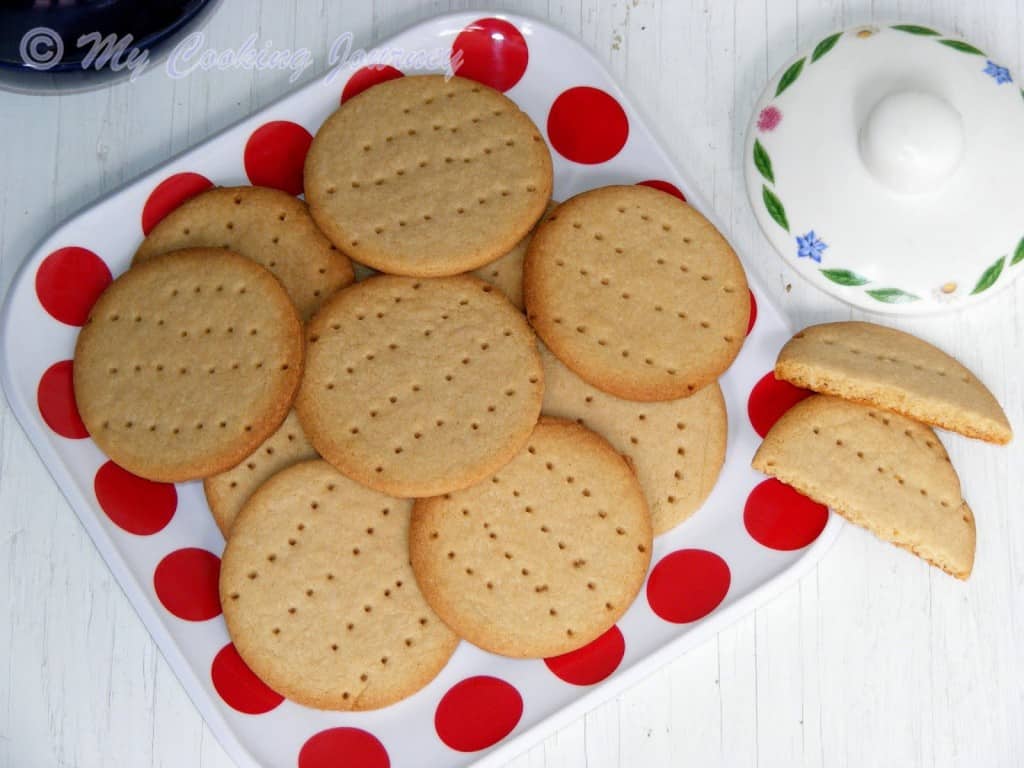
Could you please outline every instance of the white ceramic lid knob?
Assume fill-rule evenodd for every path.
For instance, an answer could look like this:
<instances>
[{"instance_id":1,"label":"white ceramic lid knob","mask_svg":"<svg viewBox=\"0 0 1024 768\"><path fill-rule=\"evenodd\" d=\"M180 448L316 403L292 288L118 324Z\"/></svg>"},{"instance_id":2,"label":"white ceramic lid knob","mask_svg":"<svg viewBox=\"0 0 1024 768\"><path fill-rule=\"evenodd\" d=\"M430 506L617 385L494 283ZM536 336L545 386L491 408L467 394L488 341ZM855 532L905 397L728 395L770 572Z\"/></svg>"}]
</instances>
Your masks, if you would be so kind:
<instances>
[{"instance_id":1,"label":"white ceramic lid knob","mask_svg":"<svg viewBox=\"0 0 1024 768\"><path fill-rule=\"evenodd\" d=\"M872 109L860 130L860 153L865 166L878 181L893 192L904 194L917 194L932 191L953 173L962 158L964 150L964 135L961 115L948 101L931 94L919 91L898 91L882 98Z\"/></svg>"}]
</instances>

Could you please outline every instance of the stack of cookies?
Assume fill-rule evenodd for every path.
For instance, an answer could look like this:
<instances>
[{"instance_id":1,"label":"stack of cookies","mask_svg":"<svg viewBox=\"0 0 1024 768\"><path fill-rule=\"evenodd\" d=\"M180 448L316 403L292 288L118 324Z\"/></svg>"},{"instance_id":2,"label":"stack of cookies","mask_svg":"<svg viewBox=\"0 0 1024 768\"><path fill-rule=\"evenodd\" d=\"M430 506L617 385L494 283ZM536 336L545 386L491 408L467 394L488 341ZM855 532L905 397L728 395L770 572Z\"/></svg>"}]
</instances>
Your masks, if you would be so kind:
<instances>
[{"instance_id":1,"label":"stack of cookies","mask_svg":"<svg viewBox=\"0 0 1024 768\"><path fill-rule=\"evenodd\" d=\"M997 444L1006 444L1012 437L1011 425L996 399L970 371L946 353L909 334L866 322L837 322L810 327L796 334L781 350L775 369L775 377L819 393L797 404L772 427L753 460L754 468L773 476L888 541L910 551L959 579L969 578L974 562L976 533L973 513L962 497L959 479L933 426Z\"/></svg>"},{"instance_id":2,"label":"stack of cookies","mask_svg":"<svg viewBox=\"0 0 1024 768\"><path fill-rule=\"evenodd\" d=\"M415 692L439 673L461 639L507 657L547 657L573 651L600 636L624 614L642 587L655 536L686 520L709 494L724 460L727 418L718 380L743 344L750 308L745 273L725 239L699 214L674 196L641 186L604 187L552 205L552 159L537 126L504 95L470 80L425 76L391 80L350 99L322 125L310 149L305 168L306 201L261 188L216 189L198 195L165 218L140 245L133 266L103 293L77 342L74 385L83 418L97 445L136 475L168 482L202 479L211 511L227 542L221 569L221 597L228 630L241 657L271 688L307 706L344 710L380 708ZM352 261L380 274L355 283Z\"/></svg>"}]
</instances>

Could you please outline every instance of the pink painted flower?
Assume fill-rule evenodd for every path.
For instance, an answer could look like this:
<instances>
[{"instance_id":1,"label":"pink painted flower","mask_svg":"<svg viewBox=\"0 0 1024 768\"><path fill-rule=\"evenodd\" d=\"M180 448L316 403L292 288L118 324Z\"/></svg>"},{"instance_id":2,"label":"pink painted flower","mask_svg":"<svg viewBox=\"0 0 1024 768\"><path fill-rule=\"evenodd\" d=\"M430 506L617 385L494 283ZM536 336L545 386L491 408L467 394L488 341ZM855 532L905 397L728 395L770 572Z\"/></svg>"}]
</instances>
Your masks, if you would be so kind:
<instances>
[{"instance_id":1,"label":"pink painted flower","mask_svg":"<svg viewBox=\"0 0 1024 768\"><path fill-rule=\"evenodd\" d=\"M782 117L782 113L774 106L765 107L760 113L757 123L757 127L761 132L771 131L775 129L781 121Z\"/></svg>"}]
</instances>

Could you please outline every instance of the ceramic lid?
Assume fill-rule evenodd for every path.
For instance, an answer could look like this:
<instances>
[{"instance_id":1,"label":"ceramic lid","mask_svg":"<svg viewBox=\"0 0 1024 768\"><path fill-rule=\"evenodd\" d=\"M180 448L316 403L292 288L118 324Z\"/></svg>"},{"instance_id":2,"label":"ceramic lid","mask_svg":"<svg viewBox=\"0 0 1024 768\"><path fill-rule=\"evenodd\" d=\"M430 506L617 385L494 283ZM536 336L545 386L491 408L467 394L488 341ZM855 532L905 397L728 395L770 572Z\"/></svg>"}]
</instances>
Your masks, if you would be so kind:
<instances>
[{"instance_id":1,"label":"ceramic lid","mask_svg":"<svg viewBox=\"0 0 1024 768\"><path fill-rule=\"evenodd\" d=\"M785 66L770 82L757 104L747 135L745 165L748 193L760 225L781 256L820 288L855 306L880 312L920 314L966 305L986 297L1024 272L1024 196L1019 192L1024 175L1024 91L998 59L961 40L924 26L900 24L852 28L829 36Z\"/></svg>"}]
</instances>

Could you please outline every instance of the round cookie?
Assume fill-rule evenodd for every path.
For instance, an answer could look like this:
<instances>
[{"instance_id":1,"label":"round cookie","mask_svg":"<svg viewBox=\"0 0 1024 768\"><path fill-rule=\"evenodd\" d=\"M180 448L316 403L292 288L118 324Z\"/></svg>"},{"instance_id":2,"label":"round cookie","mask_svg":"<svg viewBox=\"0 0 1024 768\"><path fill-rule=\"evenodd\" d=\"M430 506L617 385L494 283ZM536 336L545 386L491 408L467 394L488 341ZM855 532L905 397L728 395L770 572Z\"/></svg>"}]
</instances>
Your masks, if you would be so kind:
<instances>
[{"instance_id":1,"label":"round cookie","mask_svg":"<svg viewBox=\"0 0 1024 768\"><path fill-rule=\"evenodd\" d=\"M549 149L532 120L504 95L475 81L439 75L407 76L382 83L348 100L319 128L305 163L305 191L313 217L334 244L358 262L390 274L434 277L466 272L501 257L523 238L540 218L552 192L552 164Z\"/></svg>"},{"instance_id":2,"label":"round cookie","mask_svg":"<svg viewBox=\"0 0 1024 768\"><path fill-rule=\"evenodd\" d=\"M280 190L262 187L213 188L188 200L162 220L139 246L132 263L137 264L155 255L188 247L226 248L255 261L268 269L281 281L303 319L308 319L326 298L354 281L353 269L347 257L335 248L314 223L304 202Z\"/></svg>"},{"instance_id":3,"label":"round cookie","mask_svg":"<svg viewBox=\"0 0 1024 768\"><path fill-rule=\"evenodd\" d=\"M569 652L597 638L623 615L641 588L651 557L652 534L650 517L640 485L626 461L598 434L571 422L543 417L524 449L503 469L478 485L441 497L416 501L409 540L412 566L427 602L457 634L484 649L502 655L525 658L546 657Z\"/></svg>"},{"instance_id":4,"label":"round cookie","mask_svg":"<svg viewBox=\"0 0 1024 768\"><path fill-rule=\"evenodd\" d=\"M205 495L212 515L221 532L226 538L239 511L252 493L269 478L281 470L297 462L317 458L316 452L303 431L294 409L287 416L279 428L238 465L226 471L205 479L203 483Z\"/></svg>"},{"instance_id":5,"label":"round cookie","mask_svg":"<svg viewBox=\"0 0 1024 768\"><path fill-rule=\"evenodd\" d=\"M644 492L651 512L654 535L662 534L689 518L704 502L714 487L725 459L728 425L725 401L718 383L712 382L690 397L669 401L644 403L617 398L589 385L554 357L546 347L540 345L545 377L543 412L547 415L571 419L599 433L633 465Z\"/></svg>"},{"instance_id":6,"label":"round cookie","mask_svg":"<svg viewBox=\"0 0 1024 768\"><path fill-rule=\"evenodd\" d=\"M670 195L641 185L603 187L577 196L562 204L538 229L530 245L524 267L523 287L527 316L541 338L563 363L593 386L621 398L642 401L669 400L689 396L717 378L732 363L743 342L749 316L749 295L743 267L727 242L707 220L687 204Z\"/></svg>"},{"instance_id":7,"label":"round cookie","mask_svg":"<svg viewBox=\"0 0 1024 768\"><path fill-rule=\"evenodd\" d=\"M523 310L522 287L522 267L534 230L528 234L513 247L508 253L492 262L476 269L472 274L493 285L501 291L518 309ZM557 203L551 200L545 210L545 214L541 222L557 207Z\"/></svg>"},{"instance_id":8,"label":"round cookie","mask_svg":"<svg viewBox=\"0 0 1024 768\"><path fill-rule=\"evenodd\" d=\"M368 710L386 706L418 691L439 673L456 648L459 639L435 616L420 592L408 561L409 518L412 501L390 498L345 478L323 460L298 463L275 475L252 495L235 521L223 555L220 574L220 595L228 631L239 654L252 670L275 691L303 705L332 710Z\"/></svg>"},{"instance_id":9,"label":"round cookie","mask_svg":"<svg viewBox=\"0 0 1024 768\"><path fill-rule=\"evenodd\" d=\"M109 457L129 471L152 480L175 482L210 476L236 465L277 429L290 408L302 376L303 342L301 321L281 284L270 272L249 259L221 249L187 249L152 258L118 277L97 300L77 340L74 361L74 391L80 414L92 438Z\"/></svg>"},{"instance_id":10,"label":"round cookie","mask_svg":"<svg viewBox=\"0 0 1024 768\"><path fill-rule=\"evenodd\" d=\"M543 395L543 374L534 336L522 315L493 287L468 275L434 280L378 276L352 286L331 299L307 326L307 365L296 406L302 425L317 451L343 473L368 486L399 497L433 496L471 485L502 467L525 443L538 419Z\"/></svg>"}]
</instances>

